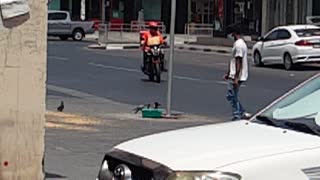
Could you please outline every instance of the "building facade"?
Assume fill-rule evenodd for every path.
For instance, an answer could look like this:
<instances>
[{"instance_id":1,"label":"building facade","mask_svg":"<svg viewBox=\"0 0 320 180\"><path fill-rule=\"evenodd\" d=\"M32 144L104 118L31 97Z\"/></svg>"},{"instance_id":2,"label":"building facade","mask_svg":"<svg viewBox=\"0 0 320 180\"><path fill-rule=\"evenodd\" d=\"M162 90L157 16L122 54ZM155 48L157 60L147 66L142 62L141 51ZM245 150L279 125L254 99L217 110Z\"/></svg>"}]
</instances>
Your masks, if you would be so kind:
<instances>
[{"instance_id":1,"label":"building facade","mask_svg":"<svg viewBox=\"0 0 320 180\"><path fill-rule=\"evenodd\" d=\"M177 0L176 33L184 33L186 24L190 23L205 24L211 24L214 28L214 36L225 36L227 27L231 26L235 26L241 30L245 34L249 34L260 35L265 33L272 28L279 25L305 23L306 16L315 15L320 15L320 0ZM163 21L169 31L170 27L171 7L171 0L105 0L106 21L111 22L131 23L133 21L137 21L140 13L145 21ZM101 19L102 9L102 0L52 0L49 4L49 9L64 10L69 11L73 19L80 19L82 6L85 5L85 20ZM85 2L81 6L81 1Z\"/></svg>"}]
</instances>

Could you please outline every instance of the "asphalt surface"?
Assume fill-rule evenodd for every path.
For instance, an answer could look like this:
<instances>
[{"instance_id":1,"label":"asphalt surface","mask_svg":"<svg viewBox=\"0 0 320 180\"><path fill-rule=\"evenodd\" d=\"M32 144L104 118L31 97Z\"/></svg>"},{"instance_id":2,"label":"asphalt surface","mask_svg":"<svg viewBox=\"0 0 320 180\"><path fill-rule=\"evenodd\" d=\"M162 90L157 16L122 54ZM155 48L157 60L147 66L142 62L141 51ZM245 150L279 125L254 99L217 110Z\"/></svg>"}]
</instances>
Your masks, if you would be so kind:
<instances>
[{"instance_id":1,"label":"asphalt surface","mask_svg":"<svg viewBox=\"0 0 320 180\"><path fill-rule=\"evenodd\" d=\"M166 100L167 77L164 73L164 81L160 84L153 83L146 81L146 77L139 70L141 56L139 51L111 51L105 52L100 50L94 51L86 49L86 43L81 43L53 41L49 42L48 57L48 84L77 90L115 101L133 106L158 101L165 106ZM225 99L226 84L222 79L223 74L226 72L229 56L216 54L197 54L190 52L185 52L177 51L175 57L173 89L173 109L177 111L185 112L213 117L224 118L230 118L230 108ZM314 74L320 69L320 66L305 66L296 71L284 71L281 66L271 66L267 68L250 67L250 79L241 90L240 96L244 106L248 111L254 113L288 90Z\"/></svg>"},{"instance_id":2,"label":"asphalt surface","mask_svg":"<svg viewBox=\"0 0 320 180\"><path fill-rule=\"evenodd\" d=\"M47 126L46 135L46 157L45 161L46 177L50 180L54 179L61 180L68 179L81 180L94 179L98 172L100 164L105 152L118 143L145 135L179 128L225 121L229 121L231 110L225 99L226 85L222 78L227 69L227 63L231 57L225 54L205 53L198 53L187 51L176 51L174 66L173 97L173 110L190 114L189 120L137 120L136 116L132 115L132 108L139 104L151 103L157 101L165 105L166 96L167 78L165 73L163 82L159 84L146 81L146 77L139 70L141 55L138 50L122 51L112 51L90 50L86 48L88 43L48 41L48 50L47 110L55 111L61 100L65 102L65 113L79 114L85 116L98 118L99 123L87 125L80 121L62 122L55 127ZM254 113L258 111L275 99L304 80L319 72L320 66L316 65L303 66L294 71L286 71L279 65L271 65L263 68L250 67L250 79L241 90L240 97L247 110Z\"/></svg>"}]
</instances>

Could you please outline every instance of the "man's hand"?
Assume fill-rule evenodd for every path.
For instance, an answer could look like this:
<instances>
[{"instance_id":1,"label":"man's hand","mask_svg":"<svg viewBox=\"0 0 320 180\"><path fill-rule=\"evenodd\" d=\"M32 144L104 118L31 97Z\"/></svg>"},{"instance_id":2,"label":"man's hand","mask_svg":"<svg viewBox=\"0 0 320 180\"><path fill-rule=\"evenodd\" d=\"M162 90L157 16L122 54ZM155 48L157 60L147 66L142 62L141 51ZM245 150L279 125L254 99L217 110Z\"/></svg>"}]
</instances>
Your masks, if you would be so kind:
<instances>
[{"instance_id":1,"label":"man's hand","mask_svg":"<svg viewBox=\"0 0 320 180\"><path fill-rule=\"evenodd\" d=\"M223 80L227 81L229 79L229 75L227 74L226 73L223 77Z\"/></svg>"},{"instance_id":2,"label":"man's hand","mask_svg":"<svg viewBox=\"0 0 320 180\"><path fill-rule=\"evenodd\" d=\"M233 84L235 88L238 88L239 86L239 81L236 77L233 81Z\"/></svg>"}]
</instances>

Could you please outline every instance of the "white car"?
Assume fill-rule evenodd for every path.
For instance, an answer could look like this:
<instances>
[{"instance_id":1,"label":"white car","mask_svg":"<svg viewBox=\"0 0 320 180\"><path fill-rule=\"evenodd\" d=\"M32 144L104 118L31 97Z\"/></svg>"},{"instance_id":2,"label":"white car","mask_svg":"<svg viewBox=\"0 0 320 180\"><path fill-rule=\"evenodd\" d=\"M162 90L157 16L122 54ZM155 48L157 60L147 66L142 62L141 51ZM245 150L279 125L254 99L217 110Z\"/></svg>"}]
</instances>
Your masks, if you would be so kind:
<instances>
[{"instance_id":1,"label":"white car","mask_svg":"<svg viewBox=\"0 0 320 180\"><path fill-rule=\"evenodd\" d=\"M283 63L286 70L294 69L293 68L295 64L304 63L309 63L320 62L320 27L313 25L292 25L290 26L284 26L278 27L272 30L263 37L259 38L257 43L253 46L253 63L257 66L261 66L267 63Z\"/></svg>"},{"instance_id":2,"label":"white car","mask_svg":"<svg viewBox=\"0 0 320 180\"><path fill-rule=\"evenodd\" d=\"M232 122L189 128L157 134L132 140L119 145L115 147L104 156L97 180L313 180L320 179L320 73L305 82L274 102L256 115L249 121L244 120Z\"/></svg>"}]
</instances>

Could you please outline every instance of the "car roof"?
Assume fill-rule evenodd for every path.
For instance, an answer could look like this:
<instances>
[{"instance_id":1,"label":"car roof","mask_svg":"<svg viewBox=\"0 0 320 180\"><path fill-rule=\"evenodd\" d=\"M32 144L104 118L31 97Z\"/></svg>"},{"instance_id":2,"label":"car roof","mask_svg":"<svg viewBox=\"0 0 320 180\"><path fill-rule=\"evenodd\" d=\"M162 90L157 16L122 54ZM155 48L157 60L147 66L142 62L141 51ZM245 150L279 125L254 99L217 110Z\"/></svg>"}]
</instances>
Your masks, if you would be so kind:
<instances>
[{"instance_id":1,"label":"car roof","mask_svg":"<svg viewBox=\"0 0 320 180\"><path fill-rule=\"evenodd\" d=\"M306 24L302 24L300 25L296 25L280 26L276 28L279 29L283 28L292 30L303 29L313 29L317 28L315 29L320 29L320 27L318 26Z\"/></svg>"}]
</instances>

